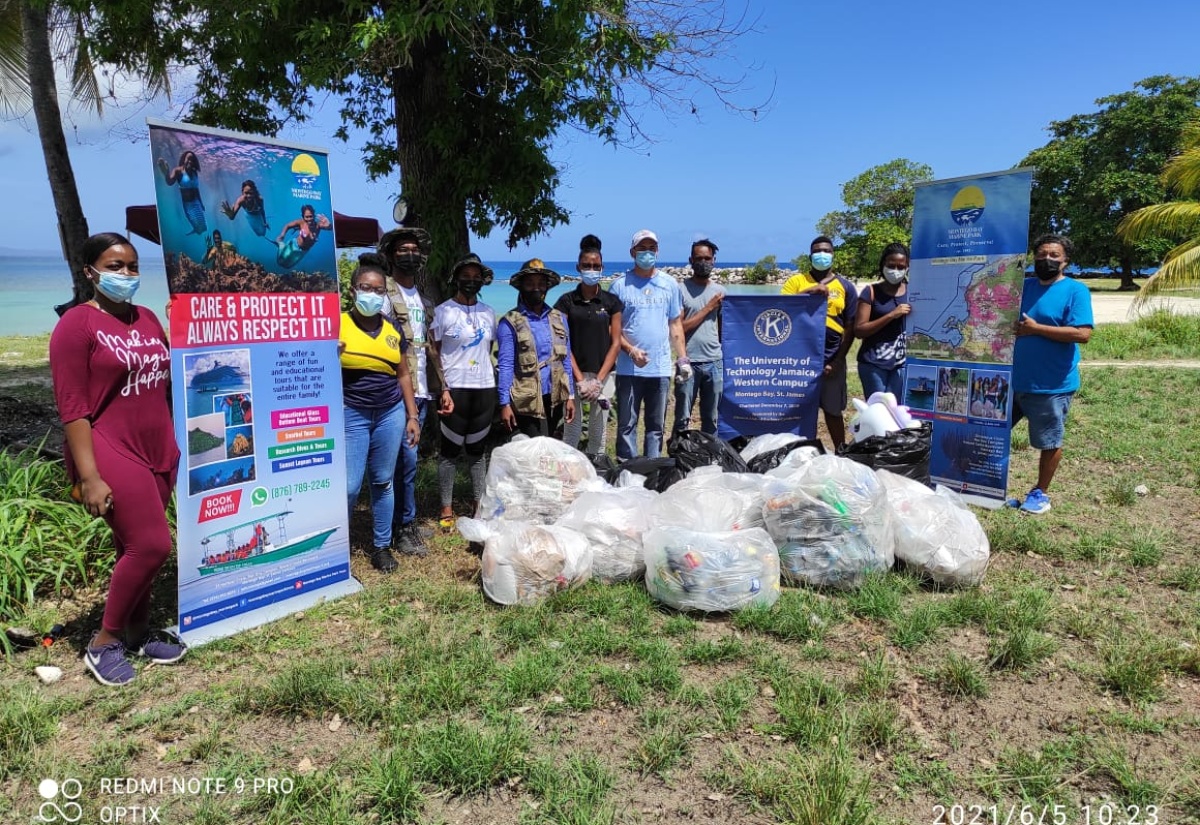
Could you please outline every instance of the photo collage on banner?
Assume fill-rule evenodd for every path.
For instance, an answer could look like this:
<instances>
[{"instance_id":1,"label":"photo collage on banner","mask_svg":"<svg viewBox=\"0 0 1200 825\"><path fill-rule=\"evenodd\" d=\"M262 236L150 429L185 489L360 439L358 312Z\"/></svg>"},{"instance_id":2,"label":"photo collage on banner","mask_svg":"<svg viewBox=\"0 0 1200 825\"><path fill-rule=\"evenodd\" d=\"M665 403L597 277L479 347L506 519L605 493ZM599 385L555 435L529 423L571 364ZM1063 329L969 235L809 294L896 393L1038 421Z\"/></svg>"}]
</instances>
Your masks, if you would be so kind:
<instances>
[{"instance_id":1,"label":"photo collage on banner","mask_svg":"<svg viewBox=\"0 0 1200 825\"><path fill-rule=\"evenodd\" d=\"M1011 379L1015 331L1025 274L1032 174L1028 169L920 184L916 190L910 272L906 383L904 402L915 417L933 421L930 479L962 493L970 502L995 509L1005 501L1010 451Z\"/></svg>"},{"instance_id":2,"label":"photo collage on banner","mask_svg":"<svg viewBox=\"0 0 1200 825\"><path fill-rule=\"evenodd\" d=\"M738 437L777 433L794 433L806 438L816 438L819 397L819 382L823 369L826 303L824 296L800 294L795 296L727 295L722 304L723 388L718 410L718 437L728 440Z\"/></svg>"},{"instance_id":3,"label":"photo collage on banner","mask_svg":"<svg viewBox=\"0 0 1200 825\"><path fill-rule=\"evenodd\" d=\"M245 135L151 120L150 135L160 232L171 300L168 312L176 434L183 456L177 486L179 630L189 644L222 637L360 588L350 576L341 377L336 349L340 312L327 157L323 151Z\"/></svg>"}]
</instances>

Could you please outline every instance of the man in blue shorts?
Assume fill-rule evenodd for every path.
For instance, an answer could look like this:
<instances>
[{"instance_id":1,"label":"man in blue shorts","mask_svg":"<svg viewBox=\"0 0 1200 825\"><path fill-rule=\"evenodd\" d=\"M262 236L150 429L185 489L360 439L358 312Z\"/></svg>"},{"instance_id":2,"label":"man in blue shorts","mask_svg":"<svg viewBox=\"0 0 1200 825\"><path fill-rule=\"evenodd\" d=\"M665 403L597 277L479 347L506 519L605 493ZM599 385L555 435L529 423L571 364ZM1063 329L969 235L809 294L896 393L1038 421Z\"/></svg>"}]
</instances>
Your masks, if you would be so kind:
<instances>
[{"instance_id":1,"label":"man in blue shorts","mask_svg":"<svg viewBox=\"0 0 1200 825\"><path fill-rule=\"evenodd\" d=\"M1066 237L1047 233L1034 242L1034 277L1025 279L1021 302L1021 315L1014 325L1016 336L1012 381L1014 395L1012 420L1013 426L1022 418L1028 419L1030 445L1040 452L1037 484L1022 501L1009 498L1008 505L1037 515L1052 509L1048 491L1061 459L1066 417L1075 393L1080 385L1080 345L1089 342L1094 323L1090 294L1085 285L1065 276L1073 251L1073 243Z\"/></svg>"}]
</instances>

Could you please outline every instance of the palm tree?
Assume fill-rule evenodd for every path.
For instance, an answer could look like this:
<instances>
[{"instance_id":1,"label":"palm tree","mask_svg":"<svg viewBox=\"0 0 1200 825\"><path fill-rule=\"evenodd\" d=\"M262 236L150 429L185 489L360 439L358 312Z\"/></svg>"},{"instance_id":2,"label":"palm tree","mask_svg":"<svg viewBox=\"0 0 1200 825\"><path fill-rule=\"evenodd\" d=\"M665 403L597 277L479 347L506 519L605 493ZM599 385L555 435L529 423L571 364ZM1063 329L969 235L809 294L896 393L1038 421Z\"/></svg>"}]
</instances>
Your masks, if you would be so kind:
<instances>
[{"instance_id":1,"label":"palm tree","mask_svg":"<svg viewBox=\"0 0 1200 825\"><path fill-rule=\"evenodd\" d=\"M1172 289L1200 285L1200 118L1196 118L1184 129L1180 151L1164 167L1162 178L1167 188L1182 199L1176 201L1144 207L1128 215L1119 225L1117 231L1122 239L1130 243L1145 241L1156 237L1187 238L1167 253L1159 269L1145 284L1135 300L1135 305L1140 306L1150 299Z\"/></svg>"}]
</instances>

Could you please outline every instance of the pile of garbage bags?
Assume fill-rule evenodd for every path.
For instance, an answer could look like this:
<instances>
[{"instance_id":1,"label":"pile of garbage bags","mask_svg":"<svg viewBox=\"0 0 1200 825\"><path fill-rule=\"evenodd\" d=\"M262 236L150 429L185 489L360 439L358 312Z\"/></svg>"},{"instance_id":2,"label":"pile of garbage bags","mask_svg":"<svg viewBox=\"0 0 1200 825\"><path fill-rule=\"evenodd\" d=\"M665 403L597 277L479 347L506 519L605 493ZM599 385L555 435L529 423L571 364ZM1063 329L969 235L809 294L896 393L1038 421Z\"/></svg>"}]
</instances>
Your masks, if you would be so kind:
<instances>
[{"instance_id":1,"label":"pile of garbage bags","mask_svg":"<svg viewBox=\"0 0 1200 825\"><path fill-rule=\"evenodd\" d=\"M721 440L686 430L671 442L680 452L672 458L596 463L556 439L537 438L514 441L493 451L478 518L458 520L463 537L483 544L482 577L485 594L500 605L532 604L593 578L605 583L642 580L655 599L678 610L723 612L776 603L781 580L818 587L855 588L871 573L891 569L897 560L942 586L974 586L985 576L990 552L987 537L975 516L957 496L848 457L825 454L820 444L789 435L761 436L750 441L739 454Z\"/></svg>"}]
</instances>

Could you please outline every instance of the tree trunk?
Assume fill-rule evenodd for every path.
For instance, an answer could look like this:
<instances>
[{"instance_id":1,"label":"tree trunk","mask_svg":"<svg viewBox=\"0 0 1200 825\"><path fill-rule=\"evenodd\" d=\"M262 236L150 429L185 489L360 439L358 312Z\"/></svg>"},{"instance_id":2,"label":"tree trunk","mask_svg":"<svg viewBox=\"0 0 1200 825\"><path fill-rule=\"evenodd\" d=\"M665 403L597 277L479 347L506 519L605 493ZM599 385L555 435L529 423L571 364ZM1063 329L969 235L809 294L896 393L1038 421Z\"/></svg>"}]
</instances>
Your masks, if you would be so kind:
<instances>
[{"instance_id":1,"label":"tree trunk","mask_svg":"<svg viewBox=\"0 0 1200 825\"><path fill-rule=\"evenodd\" d=\"M1134 270L1132 257L1128 255L1122 255L1120 262L1120 284L1118 288L1119 291L1137 291L1138 287L1133 280L1133 276Z\"/></svg>"},{"instance_id":2,"label":"tree trunk","mask_svg":"<svg viewBox=\"0 0 1200 825\"><path fill-rule=\"evenodd\" d=\"M54 62L49 40L49 10L35 8L31 0L24 0L20 5L22 36L25 50L35 118L57 214L60 240L63 255L71 270L74 296L77 301L87 300L91 295L91 286L83 274L84 264L82 248L89 232L79 197L62 125L54 73Z\"/></svg>"},{"instance_id":3,"label":"tree trunk","mask_svg":"<svg viewBox=\"0 0 1200 825\"><path fill-rule=\"evenodd\" d=\"M448 162L438 157L422 137L429 124L423 120L423 113L436 111L445 104L439 97L443 94L442 63L446 48L445 41L430 40L414 48L408 65L392 71L392 81L401 190L417 220L413 225L419 225L430 233L433 247L421 288L437 302L449 297L448 277L452 266L469 251L469 235L466 216L466 199L454 182L453 166L460 158Z\"/></svg>"}]
</instances>

